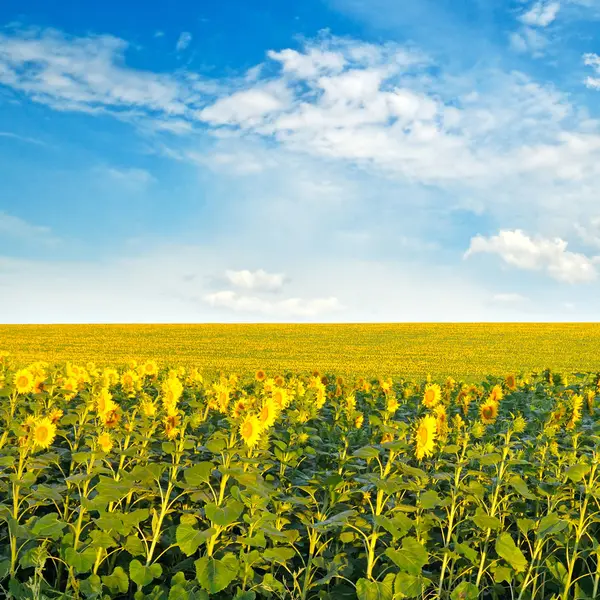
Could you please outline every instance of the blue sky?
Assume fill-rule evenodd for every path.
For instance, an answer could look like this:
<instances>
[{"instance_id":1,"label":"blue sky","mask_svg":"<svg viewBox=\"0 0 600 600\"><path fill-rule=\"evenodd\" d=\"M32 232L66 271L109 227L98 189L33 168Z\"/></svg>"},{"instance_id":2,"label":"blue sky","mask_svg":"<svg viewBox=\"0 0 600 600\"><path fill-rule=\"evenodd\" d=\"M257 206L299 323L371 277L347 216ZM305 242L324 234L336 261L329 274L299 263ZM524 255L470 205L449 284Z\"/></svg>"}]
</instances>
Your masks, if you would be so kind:
<instances>
[{"instance_id":1,"label":"blue sky","mask_svg":"<svg viewBox=\"0 0 600 600\"><path fill-rule=\"evenodd\" d=\"M0 7L0 316L1 322L479 321L598 320L600 253L600 0L346 0L175 2L82 3L5 0Z\"/></svg>"}]
</instances>

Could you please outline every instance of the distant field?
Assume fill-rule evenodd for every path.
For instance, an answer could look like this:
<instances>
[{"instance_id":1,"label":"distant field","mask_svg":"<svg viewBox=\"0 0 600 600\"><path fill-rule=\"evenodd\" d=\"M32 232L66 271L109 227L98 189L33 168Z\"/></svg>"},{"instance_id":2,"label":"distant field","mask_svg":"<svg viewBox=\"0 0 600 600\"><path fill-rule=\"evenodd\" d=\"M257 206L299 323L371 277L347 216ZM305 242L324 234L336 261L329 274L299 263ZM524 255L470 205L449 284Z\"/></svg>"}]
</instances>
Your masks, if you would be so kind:
<instances>
[{"instance_id":1,"label":"distant field","mask_svg":"<svg viewBox=\"0 0 600 600\"><path fill-rule=\"evenodd\" d=\"M207 371L219 369L234 373L263 368L271 372L319 370L347 374L404 376L418 379L429 373L435 377L451 376L471 380L480 380L488 374L497 374L549 367L561 371L600 371L600 324L351 324L319 325L150 325L0 326L0 348L11 352L19 362L76 360L81 362L94 361L100 364L114 364L129 358L155 358L164 363L193 364Z\"/></svg>"}]
</instances>

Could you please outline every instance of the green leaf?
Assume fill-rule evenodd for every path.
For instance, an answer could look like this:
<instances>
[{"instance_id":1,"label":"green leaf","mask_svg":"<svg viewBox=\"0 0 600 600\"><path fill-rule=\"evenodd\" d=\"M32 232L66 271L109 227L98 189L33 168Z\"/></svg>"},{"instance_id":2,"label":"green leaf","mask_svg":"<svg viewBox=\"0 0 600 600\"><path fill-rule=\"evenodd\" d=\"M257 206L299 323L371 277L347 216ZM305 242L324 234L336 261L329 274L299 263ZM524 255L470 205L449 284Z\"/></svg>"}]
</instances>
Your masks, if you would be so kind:
<instances>
[{"instance_id":1,"label":"green leaf","mask_svg":"<svg viewBox=\"0 0 600 600\"><path fill-rule=\"evenodd\" d=\"M510 484L513 488L516 491L522 496L527 499L534 500L537 498L528 488L524 480L518 475L513 475L510 480Z\"/></svg>"},{"instance_id":2,"label":"green leaf","mask_svg":"<svg viewBox=\"0 0 600 600\"><path fill-rule=\"evenodd\" d=\"M214 466L212 462L201 462L195 464L191 467L186 469L184 472L185 481L191 486L196 487L201 487L202 484L210 481L210 477Z\"/></svg>"},{"instance_id":3,"label":"green leaf","mask_svg":"<svg viewBox=\"0 0 600 600\"><path fill-rule=\"evenodd\" d=\"M99 597L102 592L102 583L100 577L93 573L90 577L80 582L80 589L84 596L89 597Z\"/></svg>"},{"instance_id":4,"label":"green leaf","mask_svg":"<svg viewBox=\"0 0 600 600\"><path fill-rule=\"evenodd\" d=\"M367 459L371 459L379 456L379 450L373 447L369 446L364 447L360 448L353 452L352 456L359 458Z\"/></svg>"},{"instance_id":5,"label":"green leaf","mask_svg":"<svg viewBox=\"0 0 600 600\"><path fill-rule=\"evenodd\" d=\"M477 508L475 515L472 518L473 522L481 529L485 531L489 529L495 530L501 528L502 524L500 520L497 517L491 516L484 512L481 508Z\"/></svg>"},{"instance_id":6,"label":"green leaf","mask_svg":"<svg viewBox=\"0 0 600 600\"><path fill-rule=\"evenodd\" d=\"M261 554L265 559L274 562L278 562L283 564L292 559L296 555L296 551L292 548L278 546L276 547L267 549Z\"/></svg>"},{"instance_id":7,"label":"green leaf","mask_svg":"<svg viewBox=\"0 0 600 600\"><path fill-rule=\"evenodd\" d=\"M479 591L477 586L472 583L465 581L463 581L454 589L451 595L451 600L478 600L479 596Z\"/></svg>"},{"instance_id":8,"label":"green leaf","mask_svg":"<svg viewBox=\"0 0 600 600\"><path fill-rule=\"evenodd\" d=\"M388 548L385 553L400 569L410 574L417 576L421 574L422 567L428 562L428 553L424 546L413 537L402 539L402 548L398 550L392 548Z\"/></svg>"},{"instance_id":9,"label":"green leaf","mask_svg":"<svg viewBox=\"0 0 600 600\"><path fill-rule=\"evenodd\" d=\"M356 585L356 591L358 600L392 600L393 596L393 583L396 576L390 573L383 582L370 581L363 578L359 579Z\"/></svg>"},{"instance_id":10,"label":"green leaf","mask_svg":"<svg viewBox=\"0 0 600 600\"><path fill-rule=\"evenodd\" d=\"M160 564L156 563L150 566L142 565L136 558L130 562L129 569L129 575L132 581L141 587L150 584L155 579L160 577L162 573L162 568Z\"/></svg>"},{"instance_id":11,"label":"green leaf","mask_svg":"<svg viewBox=\"0 0 600 600\"><path fill-rule=\"evenodd\" d=\"M102 581L107 588L114 594L119 593L123 594L127 593L129 586L129 578L121 566L117 566L111 575L102 576Z\"/></svg>"},{"instance_id":12,"label":"green leaf","mask_svg":"<svg viewBox=\"0 0 600 600\"><path fill-rule=\"evenodd\" d=\"M407 573L400 572L396 575L394 587L395 595L401 598L415 598L420 596L422 592L422 583L421 578Z\"/></svg>"},{"instance_id":13,"label":"green leaf","mask_svg":"<svg viewBox=\"0 0 600 600\"><path fill-rule=\"evenodd\" d=\"M539 523L537 530L537 535L539 539L549 535L560 532L568 526L568 521L562 519L555 513L550 513L542 518Z\"/></svg>"},{"instance_id":14,"label":"green leaf","mask_svg":"<svg viewBox=\"0 0 600 600\"><path fill-rule=\"evenodd\" d=\"M196 577L202 588L209 592L209 594L215 594L227 588L232 581L236 578L239 568L239 564L237 559L233 554L229 553L219 560L212 557L205 556L195 561L196 573Z\"/></svg>"},{"instance_id":15,"label":"green leaf","mask_svg":"<svg viewBox=\"0 0 600 600\"><path fill-rule=\"evenodd\" d=\"M136 535L131 535L127 537L125 545L124 544L123 549L130 553L133 556L140 556L145 555L145 548L142 542Z\"/></svg>"},{"instance_id":16,"label":"green leaf","mask_svg":"<svg viewBox=\"0 0 600 600\"><path fill-rule=\"evenodd\" d=\"M508 562L516 572L520 572L524 571L528 564L527 560L519 548L515 544L510 534L503 532L497 538L495 546L497 554Z\"/></svg>"},{"instance_id":17,"label":"green leaf","mask_svg":"<svg viewBox=\"0 0 600 600\"><path fill-rule=\"evenodd\" d=\"M421 494L419 498L419 503L423 509L427 510L435 507L439 505L441 501L439 496L434 490L428 490Z\"/></svg>"},{"instance_id":18,"label":"green leaf","mask_svg":"<svg viewBox=\"0 0 600 600\"><path fill-rule=\"evenodd\" d=\"M573 482L576 483L582 480L589 472L591 468L590 465L579 463L581 464L576 464L568 468L565 472L565 476Z\"/></svg>"},{"instance_id":19,"label":"green leaf","mask_svg":"<svg viewBox=\"0 0 600 600\"><path fill-rule=\"evenodd\" d=\"M247 591L243 591L240 589L233 598L233 600L255 600L256 598L256 594L253 590Z\"/></svg>"},{"instance_id":20,"label":"green leaf","mask_svg":"<svg viewBox=\"0 0 600 600\"><path fill-rule=\"evenodd\" d=\"M222 527L226 527L236 522L243 511L244 507L242 503L235 500L231 500L223 507L219 507L213 503L206 504L205 511L207 517L212 523Z\"/></svg>"},{"instance_id":21,"label":"green leaf","mask_svg":"<svg viewBox=\"0 0 600 600\"><path fill-rule=\"evenodd\" d=\"M67 564L73 567L76 574L80 574L90 572L96 560L96 550L93 548L88 548L81 552L77 552L74 548L70 547L65 550L65 560Z\"/></svg>"},{"instance_id":22,"label":"green leaf","mask_svg":"<svg viewBox=\"0 0 600 600\"><path fill-rule=\"evenodd\" d=\"M187 524L181 524L177 527L176 534L177 543L182 551L188 556L190 556L194 554L198 548L202 544L216 533L215 529L211 528L201 531Z\"/></svg>"},{"instance_id":23,"label":"green leaf","mask_svg":"<svg viewBox=\"0 0 600 600\"><path fill-rule=\"evenodd\" d=\"M496 565L493 570L494 576L494 580L496 583L500 583L504 581L510 583L512 580L513 571L508 567L500 565Z\"/></svg>"},{"instance_id":24,"label":"green leaf","mask_svg":"<svg viewBox=\"0 0 600 600\"><path fill-rule=\"evenodd\" d=\"M59 521L57 513L49 513L36 521L32 528L32 533L37 537L56 539L60 536L67 524L61 521Z\"/></svg>"}]
</instances>

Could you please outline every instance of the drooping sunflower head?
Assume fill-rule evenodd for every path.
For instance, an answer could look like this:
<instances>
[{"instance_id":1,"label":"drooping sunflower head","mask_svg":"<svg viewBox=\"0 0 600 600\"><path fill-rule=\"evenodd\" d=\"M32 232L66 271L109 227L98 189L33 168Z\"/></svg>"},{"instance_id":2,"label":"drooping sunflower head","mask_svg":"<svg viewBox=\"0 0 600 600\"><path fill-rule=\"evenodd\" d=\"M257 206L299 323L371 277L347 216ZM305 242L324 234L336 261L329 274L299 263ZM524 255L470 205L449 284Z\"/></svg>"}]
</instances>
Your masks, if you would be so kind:
<instances>
[{"instance_id":1,"label":"drooping sunflower head","mask_svg":"<svg viewBox=\"0 0 600 600\"><path fill-rule=\"evenodd\" d=\"M246 445L250 448L252 448L258 443L261 433L261 425L257 416L253 415L247 415L240 425L239 432Z\"/></svg>"},{"instance_id":2,"label":"drooping sunflower head","mask_svg":"<svg viewBox=\"0 0 600 600\"><path fill-rule=\"evenodd\" d=\"M437 426L435 417L431 415L426 415L418 422L415 434L415 455L418 460L422 460L424 457L428 457L433 454L435 446L436 430Z\"/></svg>"},{"instance_id":3,"label":"drooping sunflower head","mask_svg":"<svg viewBox=\"0 0 600 600\"><path fill-rule=\"evenodd\" d=\"M14 379L14 383L17 393L22 394L26 394L30 393L33 389L35 383L35 379L33 373L28 369L21 369L15 373Z\"/></svg>"},{"instance_id":4,"label":"drooping sunflower head","mask_svg":"<svg viewBox=\"0 0 600 600\"><path fill-rule=\"evenodd\" d=\"M49 418L43 418L36 421L32 429L32 441L35 448L46 449L50 447L56 435L56 427Z\"/></svg>"},{"instance_id":5,"label":"drooping sunflower head","mask_svg":"<svg viewBox=\"0 0 600 600\"><path fill-rule=\"evenodd\" d=\"M432 408L440 402L441 396L441 390L439 384L430 384L426 384L423 396L423 404L428 408Z\"/></svg>"}]
</instances>

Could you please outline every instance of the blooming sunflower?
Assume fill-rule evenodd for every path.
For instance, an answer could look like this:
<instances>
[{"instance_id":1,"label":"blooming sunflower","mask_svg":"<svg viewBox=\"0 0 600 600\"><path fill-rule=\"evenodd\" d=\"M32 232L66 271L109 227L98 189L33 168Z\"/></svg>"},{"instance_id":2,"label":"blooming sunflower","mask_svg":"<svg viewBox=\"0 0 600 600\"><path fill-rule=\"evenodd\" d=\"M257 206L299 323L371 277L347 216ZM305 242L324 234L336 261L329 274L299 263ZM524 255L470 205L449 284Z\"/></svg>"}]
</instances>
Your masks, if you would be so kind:
<instances>
[{"instance_id":1,"label":"blooming sunflower","mask_svg":"<svg viewBox=\"0 0 600 600\"><path fill-rule=\"evenodd\" d=\"M516 378L514 374L510 374L506 376L505 380L505 384L508 389L512 391L516 390L517 388Z\"/></svg>"},{"instance_id":2,"label":"blooming sunflower","mask_svg":"<svg viewBox=\"0 0 600 600\"><path fill-rule=\"evenodd\" d=\"M362 427L364 423L364 417L363 413L359 412L355 417L354 422L354 427L357 429L363 428Z\"/></svg>"},{"instance_id":3,"label":"blooming sunflower","mask_svg":"<svg viewBox=\"0 0 600 600\"><path fill-rule=\"evenodd\" d=\"M62 409L55 409L53 410L52 410L49 416L50 419L53 424L56 424L63 417L64 413Z\"/></svg>"},{"instance_id":4,"label":"blooming sunflower","mask_svg":"<svg viewBox=\"0 0 600 600\"><path fill-rule=\"evenodd\" d=\"M97 444L105 454L106 453L110 452L113 447L113 442L109 433L104 432L98 436L97 440Z\"/></svg>"},{"instance_id":5,"label":"blooming sunflower","mask_svg":"<svg viewBox=\"0 0 600 600\"><path fill-rule=\"evenodd\" d=\"M394 396L388 396L386 400L386 412L390 414L394 414L397 410L399 407L399 403L396 397Z\"/></svg>"},{"instance_id":6,"label":"blooming sunflower","mask_svg":"<svg viewBox=\"0 0 600 600\"><path fill-rule=\"evenodd\" d=\"M254 447L258 443L261 432L261 425L257 415L247 415L240 425L239 432L245 443L250 448Z\"/></svg>"},{"instance_id":7,"label":"blooming sunflower","mask_svg":"<svg viewBox=\"0 0 600 600\"><path fill-rule=\"evenodd\" d=\"M502 399L504 395L502 389L503 388L499 385L495 385L492 389L490 393L490 400L493 401L497 403Z\"/></svg>"},{"instance_id":8,"label":"blooming sunflower","mask_svg":"<svg viewBox=\"0 0 600 600\"><path fill-rule=\"evenodd\" d=\"M441 398L441 390L439 384L426 384L423 399L423 404L428 408L432 408L440 402Z\"/></svg>"},{"instance_id":9,"label":"blooming sunflower","mask_svg":"<svg viewBox=\"0 0 600 600\"><path fill-rule=\"evenodd\" d=\"M260 412L259 417L260 424L263 429L266 429L273 426L275 422L277 417L278 409L275 403L272 399L267 399L264 403Z\"/></svg>"},{"instance_id":10,"label":"blooming sunflower","mask_svg":"<svg viewBox=\"0 0 600 600\"><path fill-rule=\"evenodd\" d=\"M22 394L26 394L30 393L33 389L35 383L35 379L33 375L29 369L22 369L17 371L14 378L14 383L17 393Z\"/></svg>"},{"instance_id":11,"label":"blooming sunflower","mask_svg":"<svg viewBox=\"0 0 600 600\"><path fill-rule=\"evenodd\" d=\"M148 376L153 376L157 375L158 371L158 367L156 361L152 360L147 360L142 367L142 374Z\"/></svg>"},{"instance_id":12,"label":"blooming sunflower","mask_svg":"<svg viewBox=\"0 0 600 600\"><path fill-rule=\"evenodd\" d=\"M277 388L273 390L272 399L278 409L281 410L285 409L288 406L289 400L287 392L284 388Z\"/></svg>"},{"instance_id":13,"label":"blooming sunflower","mask_svg":"<svg viewBox=\"0 0 600 600\"><path fill-rule=\"evenodd\" d=\"M482 423L486 424L490 424L494 423L498 415L498 403L490 398L480 405L480 415Z\"/></svg>"},{"instance_id":14,"label":"blooming sunflower","mask_svg":"<svg viewBox=\"0 0 600 600\"><path fill-rule=\"evenodd\" d=\"M285 380L282 375L277 375L274 379L275 385L279 387L280 387L284 386L285 382Z\"/></svg>"},{"instance_id":15,"label":"blooming sunflower","mask_svg":"<svg viewBox=\"0 0 600 600\"><path fill-rule=\"evenodd\" d=\"M238 418L242 416L246 410L247 409L247 405L245 401L243 400L239 400L234 403L231 413L234 418Z\"/></svg>"},{"instance_id":16,"label":"blooming sunflower","mask_svg":"<svg viewBox=\"0 0 600 600\"><path fill-rule=\"evenodd\" d=\"M261 382L265 381L266 377L266 372L262 369L260 369L256 371L255 378L257 382Z\"/></svg>"},{"instance_id":17,"label":"blooming sunflower","mask_svg":"<svg viewBox=\"0 0 600 600\"><path fill-rule=\"evenodd\" d=\"M436 418L431 415L425 415L419 422L415 434L415 442L416 446L415 451L415 455L418 460L422 460L426 456L428 457L432 455L435 447L436 429Z\"/></svg>"},{"instance_id":18,"label":"blooming sunflower","mask_svg":"<svg viewBox=\"0 0 600 600\"><path fill-rule=\"evenodd\" d=\"M103 387L100 391L96 400L96 406L97 412L101 415L105 413L113 408L112 395L107 388Z\"/></svg>"},{"instance_id":19,"label":"blooming sunflower","mask_svg":"<svg viewBox=\"0 0 600 600\"><path fill-rule=\"evenodd\" d=\"M34 447L44 449L49 448L55 438L56 432L56 427L49 418L44 418L37 420L33 426L32 433L32 439Z\"/></svg>"}]
</instances>

